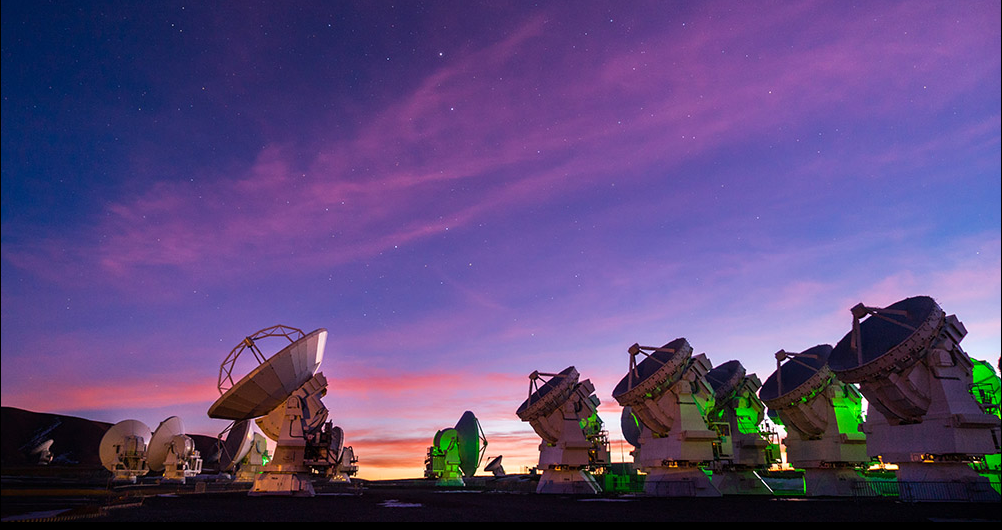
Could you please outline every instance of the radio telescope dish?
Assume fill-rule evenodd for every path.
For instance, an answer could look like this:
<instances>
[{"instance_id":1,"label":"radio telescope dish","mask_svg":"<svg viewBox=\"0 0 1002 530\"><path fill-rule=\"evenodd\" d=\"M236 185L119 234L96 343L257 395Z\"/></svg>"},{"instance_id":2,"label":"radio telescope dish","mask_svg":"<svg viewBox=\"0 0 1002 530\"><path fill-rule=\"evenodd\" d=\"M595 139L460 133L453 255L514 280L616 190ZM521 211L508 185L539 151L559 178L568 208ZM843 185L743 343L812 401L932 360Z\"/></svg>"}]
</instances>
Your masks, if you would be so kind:
<instances>
[{"instance_id":1,"label":"radio telescope dish","mask_svg":"<svg viewBox=\"0 0 1002 530\"><path fill-rule=\"evenodd\" d=\"M464 486L463 476L473 478L486 450L487 442L476 416L470 411L465 411L454 428L441 430L436 433L431 447L429 447L425 462L425 478L436 478L439 486Z\"/></svg>"},{"instance_id":2,"label":"radio telescope dish","mask_svg":"<svg viewBox=\"0 0 1002 530\"><path fill-rule=\"evenodd\" d=\"M714 390L714 405L707 418L720 437L711 483L723 494L762 494L769 495L773 493L757 473L780 461L778 448L768 441L772 433L763 428L766 408L757 394L762 385L755 374L748 374L739 361L732 360L715 367L707 373L706 379Z\"/></svg>"},{"instance_id":3,"label":"radio telescope dish","mask_svg":"<svg viewBox=\"0 0 1002 530\"><path fill-rule=\"evenodd\" d=\"M185 434L182 420L176 416L171 416L162 422L154 432L148 447L147 457L149 468L153 471L163 471L163 482L185 483L187 477L194 476L201 472L202 461L199 453L195 448L193 439Z\"/></svg>"},{"instance_id":4,"label":"radio telescope dish","mask_svg":"<svg viewBox=\"0 0 1002 530\"><path fill-rule=\"evenodd\" d=\"M267 450L267 442L265 437L254 431L252 420L243 420L232 423L217 436L217 447L220 455L219 464L221 472L234 473L234 482L253 482L261 472L261 468L265 465L264 456Z\"/></svg>"},{"instance_id":5,"label":"radio telescope dish","mask_svg":"<svg viewBox=\"0 0 1002 530\"><path fill-rule=\"evenodd\" d=\"M956 316L946 314L930 296L918 296L899 301L886 308L870 307L860 304L852 308L852 330L833 348L828 364L841 381L858 384L871 408L863 427L867 435L867 450L871 457L880 456L884 462L897 464L902 500L967 500L969 493L933 492L926 488L912 488L908 485L918 482L961 482L987 485L987 480L972 470L969 464L999 452L1002 431L998 416L986 413L970 393L973 377L973 363L959 345L967 331Z\"/></svg>"},{"instance_id":6,"label":"radio telescope dish","mask_svg":"<svg viewBox=\"0 0 1002 530\"><path fill-rule=\"evenodd\" d=\"M46 465L51 463L53 459L53 455L51 451L51 447L54 443L54 439L48 439L35 447L31 450L30 455L37 455L39 465Z\"/></svg>"},{"instance_id":7,"label":"radio telescope dish","mask_svg":"<svg viewBox=\"0 0 1002 530\"><path fill-rule=\"evenodd\" d=\"M483 458L487 446L487 442L477 417L470 411L465 411L455 427L459 435L460 468L466 477L474 476Z\"/></svg>"},{"instance_id":8,"label":"radio telescope dish","mask_svg":"<svg viewBox=\"0 0 1002 530\"><path fill-rule=\"evenodd\" d=\"M243 458L250 452L254 439L254 433L252 429L252 422L249 420L242 420L233 423L219 435L217 444L220 450L220 460L219 458L220 471L230 471L234 470ZM223 434L226 435L224 440Z\"/></svg>"},{"instance_id":9,"label":"radio telescope dish","mask_svg":"<svg viewBox=\"0 0 1002 530\"><path fill-rule=\"evenodd\" d=\"M762 386L759 395L772 414L776 415L787 430L785 441L788 462L793 466L804 470L805 494L809 496L852 496L855 484L865 481L858 469L868 463L865 435L860 431L862 420L862 397L855 386L840 381L830 369L828 363L832 347L826 344L816 346L799 353L792 353L781 350L776 353L777 369Z\"/></svg>"},{"instance_id":10,"label":"radio telescope dish","mask_svg":"<svg viewBox=\"0 0 1002 530\"><path fill-rule=\"evenodd\" d=\"M334 426L331 432L330 454L337 456L336 465L331 468L331 474L330 481L337 483L351 483L351 478L358 472L357 460L354 456L353 448L349 446L344 445L345 438L344 433L341 427Z\"/></svg>"},{"instance_id":11,"label":"radio telescope dish","mask_svg":"<svg viewBox=\"0 0 1002 530\"><path fill-rule=\"evenodd\" d=\"M109 428L102 438L99 448L99 455L103 466L113 473L115 482L135 482L137 477L146 475L149 471L147 459L147 441L151 439L152 434L148 426L137 420L123 420Z\"/></svg>"},{"instance_id":12,"label":"radio telescope dish","mask_svg":"<svg viewBox=\"0 0 1002 530\"><path fill-rule=\"evenodd\" d=\"M340 454L343 448L344 438L344 433L342 428L338 426L334 426L330 433L332 433L330 447L331 451L335 454Z\"/></svg>"},{"instance_id":13,"label":"radio telescope dish","mask_svg":"<svg viewBox=\"0 0 1002 530\"><path fill-rule=\"evenodd\" d=\"M250 491L250 495L277 495L314 496L314 491L311 480L314 475L328 476L337 464L338 456L330 449L334 434L332 423L327 421L328 411L320 399L326 394L327 380L318 370L326 346L327 331L320 328L306 335L299 329L279 325L261 330L245 339L233 349L220 366L218 385L221 395L208 411L210 417L239 421L257 418L258 425L277 442L275 456L262 470ZM248 349L260 364L237 382L233 383L233 369L238 358ZM268 359L258 349L257 341L278 336L289 341L288 345Z\"/></svg>"},{"instance_id":14,"label":"radio telescope dish","mask_svg":"<svg viewBox=\"0 0 1002 530\"><path fill-rule=\"evenodd\" d=\"M520 419L529 423L537 434L541 437L539 467L544 471L537 487L537 493L555 493L568 494L583 493L592 494L600 492L598 484L590 473L591 469L606 466L610 462L607 437L597 413L597 408L600 403L590 380L578 382L579 374L572 365L558 374L534 372L530 374L529 396L516 411Z\"/></svg>"},{"instance_id":15,"label":"radio telescope dish","mask_svg":"<svg viewBox=\"0 0 1002 530\"><path fill-rule=\"evenodd\" d=\"M708 427L707 413L714 407L714 392L705 377L712 366L704 354L692 355L692 347L685 338L678 338L659 348L635 344L627 349L630 357L628 374L614 387L613 396L622 407L628 407L639 422L640 431L633 455L635 464L647 474L644 492L654 496L719 496L720 492L713 486L700 467L711 465L714 459L714 447L719 441L719 435ZM641 354L646 357L638 363L635 358Z\"/></svg>"},{"instance_id":16,"label":"radio telescope dish","mask_svg":"<svg viewBox=\"0 0 1002 530\"><path fill-rule=\"evenodd\" d=\"M176 416L171 416L163 421L153 433L152 437L148 445L147 458L150 470L155 471L163 471L170 448L172 437L179 435L184 435L184 428L182 420Z\"/></svg>"},{"instance_id":17,"label":"radio telescope dish","mask_svg":"<svg viewBox=\"0 0 1002 530\"><path fill-rule=\"evenodd\" d=\"M350 482L350 477L356 475L358 470L357 464L358 460L354 455L353 447L344 445L340 452L337 465L335 470L335 474L332 478L332 482Z\"/></svg>"},{"instance_id":18,"label":"radio telescope dish","mask_svg":"<svg viewBox=\"0 0 1002 530\"><path fill-rule=\"evenodd\" d=\"M628 406L623 406L621 416L621 430L626 440L635 447L639 447L640 443L640 438L643 428L639 421L633 413L632 408Z\"/></svg>"},{"instance_id":19,"label":"radio telescope dish","mask_svg":"<svg viewBox=\"0 0 1002 530\"><path fill-rule=\"evenodd\" d=\"M501 477L505 476L505 473L501 463L502 458L501 454L489 461L487 465L484 467L484 471L492 473L496 477Z\"/></svg>"},{"instance_id":20,"label":"radio telescope dish","mask_svg":"<svg viewBox=\"0 0 1002 530\"><path fill-rule=\"evenodd\" d=\"M251 419L265 415L284 403L289 396L313 377L322 361L327 335L326 329L318 329L305 336L300 330L283 326L277 326L260 331L243 341L233 350L221 366L218 385L221 395L210 408L208 414L212 418L236 420ZM231 371L241 352L249 348L258 359L262 358L255 342L266 337L285 336L291 343L234 384ZM297 332L300 337L294 341Z\"/></svg>"}]
</instances>

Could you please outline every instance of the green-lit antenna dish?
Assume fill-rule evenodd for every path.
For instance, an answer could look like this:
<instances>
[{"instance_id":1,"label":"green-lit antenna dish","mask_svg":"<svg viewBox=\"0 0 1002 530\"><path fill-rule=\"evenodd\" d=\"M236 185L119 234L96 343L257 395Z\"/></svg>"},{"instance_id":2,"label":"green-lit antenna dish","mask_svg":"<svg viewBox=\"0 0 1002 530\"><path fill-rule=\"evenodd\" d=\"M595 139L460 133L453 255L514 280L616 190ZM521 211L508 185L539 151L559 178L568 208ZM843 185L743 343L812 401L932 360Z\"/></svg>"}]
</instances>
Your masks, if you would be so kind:
<instances>
[{"instance_id":1,"label":"green-lit antenna dish","mask_svg":"<svg viewBox=\"0 0 1002 530\"><path fill-rule=\"evenodd\" d=\"M466 477L474 476L482 460L486 445L486 440L482 435L480 424L473 412L466 410L454 428L459 433L458 444L460 459L460 468ZM481 447L482 439L484 443Z\"/></svg>"}]
</instances>

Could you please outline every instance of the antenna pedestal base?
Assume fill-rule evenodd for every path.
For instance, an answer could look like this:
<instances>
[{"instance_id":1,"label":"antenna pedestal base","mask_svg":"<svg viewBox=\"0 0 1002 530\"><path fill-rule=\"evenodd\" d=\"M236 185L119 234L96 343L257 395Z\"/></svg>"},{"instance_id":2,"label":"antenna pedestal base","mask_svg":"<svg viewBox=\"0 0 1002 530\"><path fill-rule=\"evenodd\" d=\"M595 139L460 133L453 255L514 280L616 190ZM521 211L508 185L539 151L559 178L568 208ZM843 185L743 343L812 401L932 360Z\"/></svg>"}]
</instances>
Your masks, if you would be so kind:
<instances>
[{"instance_id":1,"label":"antenna pedestal base","mask_svg":"<svg viewBox=\"0 0 1002 530\"><path fill-rule=\"evenodd\" d=\"M736 470L714 471L711 481L712 485L723 495L772 495L773 491L761 478L754 470L748 469L744 470Z\"/></svg>"},{"instance_id":2,"label":"antenna pedestal base","mask_svg":"<svg viewBox=\"0 0 1002 530\"><path fill-rule=\"evenodd\" d=\"M967 464L961 463L909 463L899 464L897 474L900 500L911 502L999 502L1002 498L992 486L988 478L980 475Z\"/></svg>"},{"instance_id":3,"label":"antenna pedestal base","mask_svg":"<svg viewBox=\"0 0 1002 530\"><path fill-rule=\"evenodd\" d=\"M276 472L266 472L259 475L249 493L250 496L280 496L313 497L315 493L309 474L286 473Z\"/></svg>"},{"instance_id":4,"label":"antenna pedestal base","mask_svg":"<svg viewBox=\"0 0 1002 530\"><path fill-rule=\"evenodd\" d=\"M242 464L234 476L233 482L240 483L253 483L261 475L262 471L263 465L259 464Z\"/></svg>"},{"instance_id":5,"label":"antenna pedestal base","mask_svg":"<svg viewBox=\"0 0 1002 530\"><path fill-rule=\"evenodd\" d=\"M113 477L112 482L118 484L126 484L124 483L135 484L137 481L137 477L145 475L147 472L138 473L131 470L117 470L113 472Z\"/></svg>"},{"instance_id":6,"label":"antenna pedestal base","mask_svg":"<svg viewBox=\"0 0 1002 530\"><path fill-rule=\"evenodd\" d=\"M866 482L865 478L856 470L851 468L806 468L804 472L805 494L810 497L854 497L854 490L858 484Z\"/></svg>"},{"instance_id":7,"label":"antenna pedestal base","mask_svg":"<svg viewBox=\"0 0 1002 530\"><path fill-rule=\"evenodd\" d=\"M645 493L650 496L663 497L718 497L722 495L712 483L709 477L698 466L688 468L660 468L648 469L645 484Z\"/></svg>"},{"instance_id":8,"label":"antenna pedestal base","mask_svg":"<svg viewBox=\"0 0 1002 530\"><path fill-rule=\"evenodd\" d=\"M586 471L582 469L545 469L537 486L536 493L545 494L597 494L602 491L595 479Z\"/></svg>"}]
</instances>

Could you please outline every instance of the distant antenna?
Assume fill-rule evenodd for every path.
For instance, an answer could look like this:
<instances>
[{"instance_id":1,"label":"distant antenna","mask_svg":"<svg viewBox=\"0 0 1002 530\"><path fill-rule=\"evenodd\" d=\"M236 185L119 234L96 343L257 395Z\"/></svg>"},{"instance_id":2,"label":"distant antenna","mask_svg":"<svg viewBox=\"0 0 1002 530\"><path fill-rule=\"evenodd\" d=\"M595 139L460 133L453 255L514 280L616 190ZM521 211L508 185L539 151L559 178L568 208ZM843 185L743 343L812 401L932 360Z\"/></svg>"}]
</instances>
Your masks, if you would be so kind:
<instances>
[{"instance_id":1,"label":"distant antenna","mask_svg":"<svg viewBox=\"0 0 1002 530\"><path fill-rule=\"evenodd\" d=\"M852 329L834 348L829 359L829 366L842 381L858 384L871 409L864 424L869 455L897 465L902 500L969 500L971 491L936 489L912 486L925 482L964 482L977 485L997 502L1000 496L988 484L988 479L977 474L969 465L999 452L1002 435L999 418L985 412L970 392L973 378L973 363L959 345L967 331L955 315L948 316L931 297L919 296L902 300L886 308L869 307L859 304L852 308Z\"/></svg>"},{"instance_id":2,"label":"distant antenna","mask_svg":"<svg viewBox=\"0 0 1002 530\"><path fill-rule=\"evenodd\" d=\"M769 409L779 417L787 432L784 442L788 462L793 466L804 471L805 494L809 496L853 496L856 487L865 481L859 469L870 462L866 452L866 436L860 429L862 422L862 397L855 386L840 381L830 369L827 362L833 347L826 345L819 345L799 353L792 353L781 350L776 353L777 367L760 389L759 396Z\"/></svg>"},{"instance_id":3,"label":"distant antenna","mask_svg":"<svg viewBox=\"0 0 1002 530\"><path fill-rule=\"evenodd\" d=\"M486 466L484 467L484 471L492 473L496 477L501 477L505 476L505 473L501 463L502 456L500 455L490 460Z\"/></svg>"},{"instance_id":4,"label":"distant antenna","mask_svg":"<svg viewBox=\"0 0 1002 530\"><path fill-rule=\"evenodd\" d=\"M314 496L312 481L313 475L330 476L340 456L331 447L334 442L334 425L327 421L328 411L320 399L326 394L327 379L317 371L322 360L328 332L321 328L306 335L299 329L279 325L264 329L246 338L231 351L220 367L218 386L222 395L208 410L209 417L239 421L257 418L257 424L265 434L277 442L274 458L263 467L251 490L250 495L273 495ZM261 364L234 384L232 373L236 362L241 353L249 350ZM288 345L270 358L265 359L256 342L268 337L282 337L289 341Z\"/></svg>"},{"instance_id":5,"label":"distant antenna","mask_svg":"<svg viewBox=\"0 0 1002 530\"><path fill-rule=\"evenodd\" d=\"M199 452L195 449L194 440L185 434L182 420L176 416L171 416L162 422L154 432L148 447L147 459L150 470L155 471L163 471L162 482L185 483L187 478L197 476L202 470L202 460Z\"/></svg>"},{"instance_id":6,"label":"distant antenna","mask_svg":"<svg viewBox=\"0 0 1002 530\"><path fill-rule=\"evenodd\" d=\"M599 398L593 394L595 388L589 380L578 382L579 374L572 365L559 373L543 373L536 371L530 374L529 396L516 411L520 419L529 423L541 438L539 467L544 471L537 487L537 493L585 494L597 494L601 491L590 470L606 467L610 462L608 439L597 413Z\"/></svg>"},{"instance_id":7,"label":"distant antenna","mask_svg":"<svg viewBox=\"0 0 1002 530\"><path fill-rule=\"evenodd\" d=\"M147 441L151 439L152 434L148 426L137 420L124 420L110 427L104 435L99 446L99 455L103 466L113 473L113 481L118 482L125 482L136 483L136 478L146 475L149 471L147 459Z\"/></svg>"},{"instance_id":8,"label":"distant antenna","mask_svg":"<svg viewBox=\"0 0 1002 530\"><path fill-rule=\"evenodd\" d=\"M243 458L247 455L251 448L254 439L251 420L241 420L233 422L217 436L217 446L220 455L219 462L220 471L225 472L235 471Z\"/></svg>"},{"instance_id":9,"label":"distant antenna","mask_svg":"<svg viewBox=\"0 0 1002 530\"><path fill-rule=\"evenodd\" d=\"M354 452L352 446L343 446L339 454L334 474L331 478L331 482L350 482L350 478L356 475L358 471L358 459L354 456Z\"/></svg>"},{"instance_id":10,"label":"distant antenna","mask_svg":"<svg viewBox=\"0 0 1002 530\"><path fill-rule=\"evenodd\" d=\"M31 450L30 455L37 455L39 465L47 465L51 463L53 459L53 455L51 451L51 447L53 443L53 439L48 439Z\"/></svg>"},{"instance_id":11,"label":"distant antenna","mask_svg":"<svg viewBox=\"0 0 1002 530\"><path fill-rule=\"evenodd\" d=\"M264 436L253 429L253 420L242 420L230 423L217 437L217 448L220 455L219 460L220 472L233 473L233 481L237 483L253 482L259 475L264 464L264 456L267 450L267 442Z\"/></svg>"},{"instance_id":12,"label":"distant antenna","mask_svg":"<svg viewBox=\"0 0 1002 530\"><path fill-rule=\"evenodd\" d=\"M686 339L678 338L661 347L634 345L627 349L630 356L628 373L614 389L613 396L621 406L628 407L640 423L639 447L632 452L635 464L646 473L645 491L648 495L665 497L684 496L721 496L720 492L714 487L701 468L712 465L714 458L714 446L718 443L719 435L707 426L707 414L714 405L714 391L705 378L712 365L704 354L692 356L692 348ZM635 360L638 355L646 356L639 363Z\"/></svg>"},{"instance_id":13,"label":"distant antenna","mask_svg":"<svg viewBox=\"0 0 1002 530\"><path fill-rule=\"evenodd\" d=\"M465 485L463 477L473 477L482 460L487 444L479 422L471 411L466 411L457 423L455 427L438 431L433 440L433 444L428 450L425 462L425 478L437 478L437 485L453 487Z\"/></svg>"}]
</instances>

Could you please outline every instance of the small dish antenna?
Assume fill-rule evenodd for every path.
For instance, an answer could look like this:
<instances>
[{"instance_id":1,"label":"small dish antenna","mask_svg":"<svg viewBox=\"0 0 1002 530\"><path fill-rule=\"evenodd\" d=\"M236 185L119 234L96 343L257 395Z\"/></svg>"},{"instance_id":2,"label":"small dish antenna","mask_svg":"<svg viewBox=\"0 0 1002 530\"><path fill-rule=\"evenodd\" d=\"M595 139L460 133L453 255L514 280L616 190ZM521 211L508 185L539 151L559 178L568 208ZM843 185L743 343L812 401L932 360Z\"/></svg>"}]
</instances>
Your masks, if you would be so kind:
<instances>
[{"instance_id":1,"label":"small dish antenna","mask_svg":"<svg viewBox=\"0 0 1002 530\"><path fill-rule=\"evenodd\" d=\"M977 474L969 465L999 452L1002 433L998 416L986 413L970 391L973 379L973 362L959 345L968 331L955 316L946 314L930 296L918 296L899 301L886 308L857 305L852 308L852 329L831 351L829 365L841 381L858 384L871 409L864 424L869 455L897 465L898 482L906 485L921 482L949 482L986 483L988 479ZM901 492L902 500L966 500L969 493L906 487Z\"/></svg>"},{"instance_id":2,"label":"small dish antenna","mask_svg":"<svg viewBox=\"0 0 1002 530\"><path fill-rule=\"evenodd\" d=\"M765 412L766 408L757 394L762 385L756 374L748 374L739 361L731 360L713 368L706 376L714 392L714 406L708 414L708 420L719 436L711 483L723 494L749 494L772 495L772 491L757 473L780 461L778 447L770 442L770 437L776 434L764 428Z\"/></svg>"},{"instance_id":3,"label":"small dish antenna","mask_svg":"<svg viewBox=\"0 0 1002 530\"><path fill-rule=\"evenodd\" d=\"M505 473L501 463L502 459L502 454L490 460L486 466L484 467L484 471L492 473L496 477L501 477L505 476Z\"/></svg>"},{"instance_id":4,"label":"small dish antenna","mask_svg":"<svg viewBox=\"0 0 1002 530\"><path fill-rule=\"evenodd\" d=\"M53 459L53 454L50 449L55 440L48 439L31 450L30 455L37 455L37 463L40 465L47 465L51 463Z\"/></svg>"},{"instance_id":5,"label":"small dish antenna","mask_svg":"<svg viewBox=\"0 0 1002 530\"><path fill-rule=\"evenodd\" d=\"M113 481L135 483L137 478L146 475L149 471L147 459L147 441L151 439L152 434L148 426L137 420L124 420L115 424L106 431L99 446L99 456L104 467L113 473Z\"/></svg>"},{"instance_id":6,"label":"small dish antenna","mask_svg":"<svg viewBox=\"0 0 1002 530\"><path fill-rule=\"evenodd\" d=\"M195 448L194 440L185 434L182 420L176 416L171 416L163 421L154 432L148 447L147 455L148 465L151 471L163 472L162 482L184 484L187 478L197 476L202 471L202 460L199 452Z\"/></svg>"},{"instance_id":7,"label":"small dish antenna","mask_svg":"<svg viewBox=\"0 0 1002 530\"><path fill-rule=\"evenodd\" d=\"M479 422L473 412L466 410L454 428L439 430L434 437L432 446L428 448L425 464L425 477L437 479L437 485L453 487L465 485L462 477L473 477L479 466L487 447L487 442Z\"/></svg>"},{"instance_id":8,"label":"small dish antenna","mask_svg":"<svg viewBox=\"0 0 1002 530\"><path fill-rule=\"evenodd\" d=\"M639 444L632 453L637 466L646 473L645 491L648 495L665 497L684 496L721 496L720 492L715 488L700 467L712 465L714 458L714 447L719 441L718 433L708 427L707 415L714 405L714 391L705 378L712 365L704 354L692 355L692 347L685 338L678 338L660 347L642 346L635 344L628 348L629 360L628 372L613 390L613 397L621 406L628 407L639 422ZM645 356L637 363L637 355Z\"/></svg>"},{"instance_id":9,"label":"small dish antenna","mask_svg":"<svg viewBox=\"0 0 1002 530\"><path fill-rule=\"evenodd\" d=\"M781 350L776 353L777 367L760 389L759 396L772 413L778 417L788 433L784 441L788 462L793 466L804 471L805 494L809 496L851 496L855 485L865 481L859 470L870 461L866 452L866 437L860 429L862 422L862 396L855 386L840 381L827 365L832 348L829 344L815 346L798 354Z\"/></svg>"},{"instance_id":10,"label":"small dish antenna","mask_svg":"<svg viewBox=\"0 0 1002 530\"><path fill-rule=\"evenodd\" d=\"M278 325L263 329L246 338L232 350L220 366L218 386L221 395L208 411L210 417L238 421L255 419L258 426L268 437L276 441L275 457L262 467L262 471L255 480L249 495L274 495L311 496L315 494L311 480L314 475L330 476L340 456L331 448L335 437L333 424L327 420L328 410L321 401L327 390L327 380L318 370L323 357L327 336L326 329L319 329L307 334L296 328ZM234 384L233 369L240 355L249 350L260 364ZM269 358L265 358L257 344L265 338L282 338L289 342L285 347Z\"/></svg>"},{"instance_id":11,"label":"small dish antenna","mask_svg":"<svg viewBox=\"0 0 1002 530\"><path fill-rule=\"evenodd\" d=\"M350 482L350 478L356 475L359 469L357 464L358 460L354 455L353 446L344 446L340 451L334 475L331 477L331 482Z\"/></svg>"},{"instance_id":12,"label":"small dish antenna","mask_svg":"<svg viewBox=\"0 0 1002 530\"><path fill-rule=\"evenodd\" d=\"M541 438L539 466L543 471L536 493L583 494L594 494L602 491L590 471L608 466L610 459L607 435L597 414L597 408L600 402L589 379L579 382L579 373L572 365L559 373L542 373L535 370L529 377L529 396L516 411L519 418L529 423Z\"/></svg>"}]
</instances>

